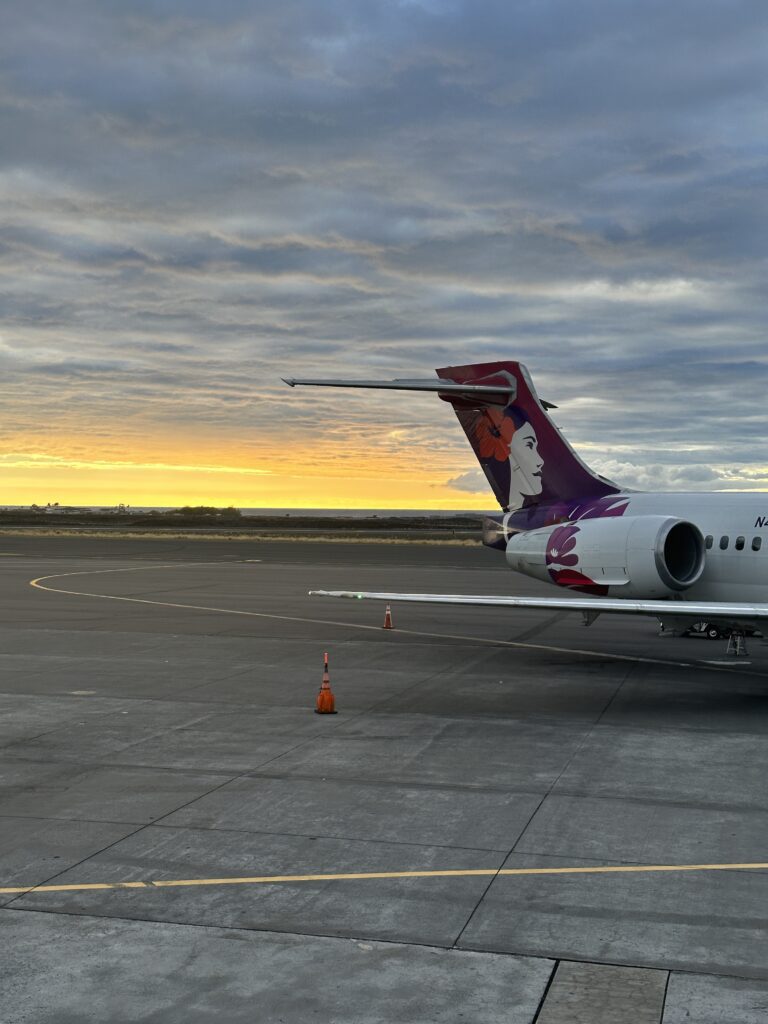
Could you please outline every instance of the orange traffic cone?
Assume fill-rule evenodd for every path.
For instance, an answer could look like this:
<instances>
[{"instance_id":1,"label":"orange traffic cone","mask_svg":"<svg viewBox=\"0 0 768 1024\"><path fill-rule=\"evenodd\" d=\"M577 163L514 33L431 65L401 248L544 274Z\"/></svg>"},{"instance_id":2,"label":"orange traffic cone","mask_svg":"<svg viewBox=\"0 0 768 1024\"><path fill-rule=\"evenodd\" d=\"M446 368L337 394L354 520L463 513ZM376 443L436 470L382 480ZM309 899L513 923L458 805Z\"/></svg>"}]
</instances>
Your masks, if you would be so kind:
<instances>
[{"instance_id":1,"label":"orange traffic cone","mask_svg":"<svg viewBox=\"0 0 768 1024\"><path fill-rule=\"evenodd\" d=\"M324 667L322 680L316 703L315 713L322 714L336 714L335 707L335 699L330 684L328 665L328 653L324 653Z\"/></svg>"},{"instance_id":2,"label":"orange traffic cone","mask_svg":"<svg viewBox=\"0 0 768 1024\"><path fill-rule=\"evenodd\" d=\"M387 629L394 629L392 618L391 609L389 604L387 604L386 607L384 622L382 628Z\"/></svg>"}]
</instances>

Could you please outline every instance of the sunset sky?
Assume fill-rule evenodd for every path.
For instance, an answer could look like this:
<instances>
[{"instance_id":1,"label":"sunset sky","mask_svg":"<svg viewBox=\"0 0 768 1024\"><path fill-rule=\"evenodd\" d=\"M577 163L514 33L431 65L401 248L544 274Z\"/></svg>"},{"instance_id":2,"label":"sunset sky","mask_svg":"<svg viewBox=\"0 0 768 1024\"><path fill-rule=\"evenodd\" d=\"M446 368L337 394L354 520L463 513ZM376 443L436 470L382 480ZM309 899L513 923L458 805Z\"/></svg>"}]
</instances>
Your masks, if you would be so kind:
<instances>
[{"instance_id":1,"label":"sunset sky","mask_svg":"<svg viewBox=\"0 0 768 1024\"><path fill-rule=\"evenodd\" d=\"M626 486L684 489L768 489L766 308L768 253L768 18L763 0L588 1L350 0L131 0L29 0L5 6L0 37L0 504L39 503L344 507L491 508L494 503L450 408L433 396L290 390L280 376L431 376L435 367L508 357L527 363L542 397L559 405L554 417L588 463Z\"/></svg>"}]
</instances>

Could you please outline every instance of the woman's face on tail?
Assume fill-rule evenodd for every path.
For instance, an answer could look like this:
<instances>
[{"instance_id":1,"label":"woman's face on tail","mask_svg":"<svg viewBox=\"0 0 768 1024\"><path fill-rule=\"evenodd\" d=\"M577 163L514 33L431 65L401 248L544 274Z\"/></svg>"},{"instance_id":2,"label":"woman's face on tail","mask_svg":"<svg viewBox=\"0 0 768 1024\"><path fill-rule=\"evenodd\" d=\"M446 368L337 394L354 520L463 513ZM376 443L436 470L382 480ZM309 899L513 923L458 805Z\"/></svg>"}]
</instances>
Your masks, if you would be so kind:
<instances>
[{"instance_id":1,"label":"woman's face on tail","mask_svg":"<svg viewBox=\"0 0 768 1024\"><path fill-rule=\"evenodd\" d=\"M542 475L543 461L538 450L538 439L533 426L529 423L524 423L513 435L510 446L510 465L512 473L512 486L523 494L530 495L539 495L542 491Z\"/></svg>"}]
</instances>

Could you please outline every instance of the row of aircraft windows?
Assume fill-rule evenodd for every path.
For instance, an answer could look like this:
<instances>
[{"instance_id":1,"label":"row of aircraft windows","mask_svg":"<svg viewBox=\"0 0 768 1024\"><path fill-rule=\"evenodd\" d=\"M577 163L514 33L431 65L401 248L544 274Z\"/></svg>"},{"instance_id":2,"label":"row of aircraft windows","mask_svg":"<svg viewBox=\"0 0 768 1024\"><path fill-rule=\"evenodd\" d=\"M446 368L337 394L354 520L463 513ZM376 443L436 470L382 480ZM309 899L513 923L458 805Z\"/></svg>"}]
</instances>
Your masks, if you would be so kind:
<instances>
[{"instance_id":1,"label":"row of aircraft windows","mask_svg":"<svg viewBox=\"0 0 768 1024\"><path fill-rule=\"evenodd\" d=\"M762 544L762 537L756 536L752 538L751 547L753 551L760 551ZM728 535L720 536L719 545L720 550L727 550L730 543L730 539ZM745 536L738 536L735 540L734 546L736 550L743 550L745 546ZM714 539L712 535L707 535L705 539L705 544L707 549L713 548Z\"/></svg>"}]
</instances>

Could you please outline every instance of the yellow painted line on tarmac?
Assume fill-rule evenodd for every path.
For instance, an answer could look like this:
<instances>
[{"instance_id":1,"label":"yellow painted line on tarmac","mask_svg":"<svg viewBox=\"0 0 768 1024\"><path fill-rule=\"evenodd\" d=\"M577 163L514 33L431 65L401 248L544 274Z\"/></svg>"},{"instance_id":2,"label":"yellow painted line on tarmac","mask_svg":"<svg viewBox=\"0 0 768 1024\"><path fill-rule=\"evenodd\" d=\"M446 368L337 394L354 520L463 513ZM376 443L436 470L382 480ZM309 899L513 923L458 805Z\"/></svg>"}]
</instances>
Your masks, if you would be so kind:
<instances>
[{"instance_id":1,"label":"yellow painted line on tarmac","mask_svg":"<svg viewBox=\"0 0 768 1024\"><path fill-rule=\"evenodd\" d=\"M492 868L369 872L324 873L285 875L268 875L216 878L138 881L5 887L0 888L0 894L5 895L28 893L69 892L104 890L198 887L202 886L265 885L312 882L446 878L510 876L555 876L559 875L650 874L658 873L768 870L768 862L747 862L743 863L577 866L540 868Z\"/></svg>"},{"instance_id":2,"label":"yellow painted line on tarmac","mask_svg":"<svg viewBox=\"0 0 768 1024\"><path fill-rule=\"evenodd\" d=\"M110 890L132 888L147 888L151 883L139 882L98 883L66 884L55 886L43 886L9 887L0 888L0 894L26 893L33 892L58 892L77 891Z\"/></svg>"},{"instance_id":3,"label":"yellow painted line on tarmac","mask_svg":"<svg viewBox=\"0 0 768 1024\"><path fill-rule=\"evenodd\" d=\"M381 635L381 626L305 617L199 605L77 591L44 585L45 581L66 577L119 572L136 572L154 569L179 568L194 566L229 564L218 562L204 562L134 567L118 569L90 570L42 576L29 581L30 586L48 592L105 600L126 602L180 609L193 610L274 620L334 626L354 630L373 631ZM533 650L583 656L605 660L689 668L693 667L708 668L701 663L696 663L564 647L457 634L436 633L398 628L396 632L404 635L424 638L466 641L481 645Z\"/></svg>"}]
</instances>

